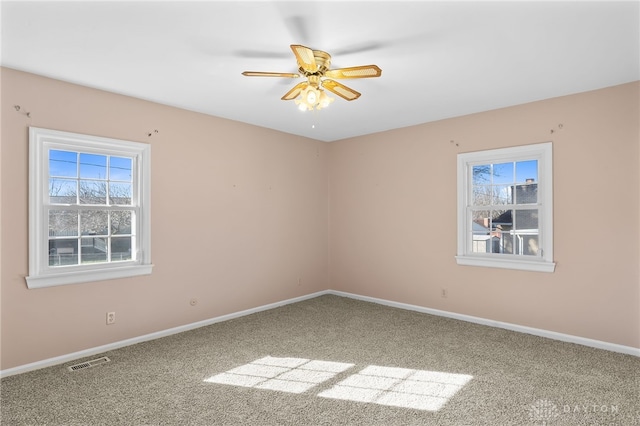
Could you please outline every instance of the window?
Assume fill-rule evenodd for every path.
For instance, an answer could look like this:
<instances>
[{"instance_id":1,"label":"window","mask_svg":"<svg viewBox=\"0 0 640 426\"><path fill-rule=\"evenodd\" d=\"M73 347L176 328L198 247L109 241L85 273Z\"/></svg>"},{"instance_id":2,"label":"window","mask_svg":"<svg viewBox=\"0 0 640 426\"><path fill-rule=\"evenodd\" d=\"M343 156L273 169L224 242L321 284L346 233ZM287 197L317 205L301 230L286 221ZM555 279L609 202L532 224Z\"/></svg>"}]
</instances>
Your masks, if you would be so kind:
<instances>
[{"instance_id":1,"label":"window","mask_svg":"<svg viewBox=\"0 0 640 426\"><path fill-rule=\"evenodd\" d=\"M29 137L30 160L29 167L29 275L26 279L29 288L36 288L126 277L151 273L150 248L150 145L139 143L63 132L31 127Z\"/></svg>"},{"instance_id":2,"label":"window","mask_svg":"<svg viewBox=\"0 0 640 426\"><path fill-rule=\"evenodd\" d=\"M458 250L456 258L458 265L481 266L549 272L554 272L552 239L553 235L552 212L552 143L459 154L458 159Z\"/></svg>"}]
</instances>

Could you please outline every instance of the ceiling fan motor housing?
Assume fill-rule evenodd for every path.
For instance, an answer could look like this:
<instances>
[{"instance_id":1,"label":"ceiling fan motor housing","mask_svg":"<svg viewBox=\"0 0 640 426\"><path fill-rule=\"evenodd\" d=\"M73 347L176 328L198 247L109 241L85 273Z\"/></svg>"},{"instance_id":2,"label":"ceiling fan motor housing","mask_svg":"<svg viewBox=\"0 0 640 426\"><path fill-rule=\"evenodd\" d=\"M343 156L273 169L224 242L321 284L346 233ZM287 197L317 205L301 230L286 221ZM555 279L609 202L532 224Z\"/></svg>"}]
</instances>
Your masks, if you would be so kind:
<instances>
[{"instance_id":1,"label":"ceiling fan motor housing","mask_svg":"<svg viewBox=\"0 0 640 426\"><path fill-rule=\"evenodd\" d=\"M306 70L302 67L299 68L299 72L308 78L311 84L317 86L320 77L324 76L325 72L330 69L331 61L331 56L326 52L318 50L313 50L314 58L317 66L317 70L313 72ZM317 79L313 78L311 77L317 77Z\"/></svg>"}]
</instances>

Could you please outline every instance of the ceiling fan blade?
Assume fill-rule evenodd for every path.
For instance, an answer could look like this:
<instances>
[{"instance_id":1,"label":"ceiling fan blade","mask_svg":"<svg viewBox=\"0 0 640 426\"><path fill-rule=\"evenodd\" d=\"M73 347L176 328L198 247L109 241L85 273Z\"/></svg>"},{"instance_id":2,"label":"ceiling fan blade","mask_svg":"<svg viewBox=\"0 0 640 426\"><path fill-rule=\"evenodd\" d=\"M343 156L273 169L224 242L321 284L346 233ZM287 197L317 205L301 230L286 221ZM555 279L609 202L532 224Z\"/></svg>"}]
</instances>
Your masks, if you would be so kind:
<instances>
[{"instance_id":1,"label":"ceiling fan blade","mask_svg":"<svg viewBox=\"0 0 640 426\"><path fill-rule=\"evenodd\" d=\"M359 66L336 69L325 72L325 76L329 78L345 79L352 78L364 78L381 77L382 70L378 66L374 65L365 65L363 66Z\"/></svg>"},{"instance_id":2,"label":"ceiling fan blade","mask_svg":"<svg viewBox=\"0 0 640 426\"><path fill-rule=\"evenodd\" d=\"M269 72L247 71L245 71L241 74L245 76L250 76L255 77L253 76L262 77L277 77L296 78L300 77L300 75L296 73L289 73Z\"/></svg>"},{"instance_id":3,"label":"ceiling fan blade","mask_svg":"<svg viewBox=\"0 0 640 426\"><path fill-rule=\"evenodd\" d=\"M284 95L281 99L284 100L292 100L298 97L301 91L305 89L309 84L309 83L305 81L300 83L295 86Z\"/></svg>"},{"instance_id":4,"label":"ceiling fan blade","mask_svg":"<svg viewBox=\"0 0 640 426\"><path fill-rule=\"evenodd\" d=\"M361 95L360 93L342 84L330 79L326 79L322 81L322 87L343 98L348 101L354 100L360 97Z\"/></svg>"},{"instance_id":5,"label":"ceiling fan blade","mask_svg":"<svg viewBox=\"0 0 640 426\"><path fill-rule=\"evenodd\" d=\"M290 45L291 48L296 58L299 67L308 72L313 73L317 71L318 67L316 63L314 55L313 50L307 47L300 45Z\"/></svg>"}]
</instances>

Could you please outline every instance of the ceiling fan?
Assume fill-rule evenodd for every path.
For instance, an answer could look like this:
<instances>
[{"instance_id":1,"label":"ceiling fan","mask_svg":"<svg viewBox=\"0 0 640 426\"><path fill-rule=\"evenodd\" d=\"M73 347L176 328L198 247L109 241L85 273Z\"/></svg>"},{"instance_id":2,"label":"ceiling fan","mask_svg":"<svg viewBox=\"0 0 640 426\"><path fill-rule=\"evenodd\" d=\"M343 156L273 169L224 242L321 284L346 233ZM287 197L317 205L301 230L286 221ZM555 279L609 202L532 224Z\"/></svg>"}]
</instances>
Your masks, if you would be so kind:
<instances>
[{"instance_id":1,"label":"ceiling fan","mask_svg":"<svg viewBox=\"0 0 640 426\"><path fill-rule=\"evenodd\" d=\"M326 89L348 101L354 100L361 96L360 93L334 80L335 79L364 78L381 77L382 70L377 65L369 65L350 67L330 70L331 56L326 52L299 45L290 45L296 58L300 74L296 73L245 71L241 73L246 76L298 78L302 76L306 77L307 81L299 83L286 93L281 100L294 100L301 110L321 109L327 106L333 101L322 89Z\"/></svg>"}]
</instances>

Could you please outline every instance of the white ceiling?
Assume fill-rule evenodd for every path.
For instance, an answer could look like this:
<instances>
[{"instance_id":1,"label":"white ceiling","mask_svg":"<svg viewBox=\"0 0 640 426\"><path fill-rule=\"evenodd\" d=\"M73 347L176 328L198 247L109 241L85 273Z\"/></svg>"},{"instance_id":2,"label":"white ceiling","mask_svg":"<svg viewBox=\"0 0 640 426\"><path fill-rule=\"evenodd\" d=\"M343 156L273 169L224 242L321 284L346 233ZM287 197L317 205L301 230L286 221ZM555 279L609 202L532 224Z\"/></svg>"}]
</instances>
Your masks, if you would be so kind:
<instances>
[{"instance_id":1,"label":"white ceiling","mask_svg":"<svg viewBox=\"0 0 640 426\"><path fill-rule=\"evenodd\" d=\"M3 66L88 86L325 141L336 140L640 80L640 2L460 1L300 1L281 2L263 1L129 2L125 1L15 2L1 1L2 42L0 54ZM300 44L332 54L332 68L376 64L383 70L381 78L340 81L363 94L351 103L338 98L324 111L300 112L293 101L279 100L298 80L241 76L243 70L293 72L298 69L289 44Z\"/></svg>"}]
</instances>

